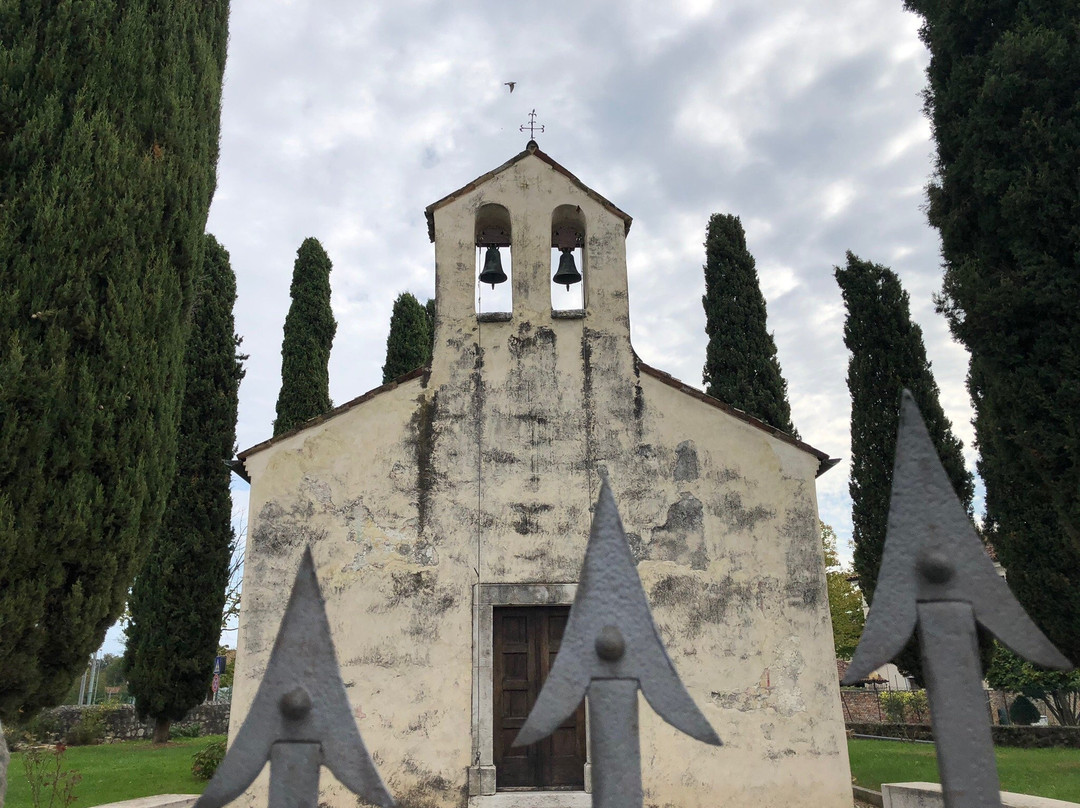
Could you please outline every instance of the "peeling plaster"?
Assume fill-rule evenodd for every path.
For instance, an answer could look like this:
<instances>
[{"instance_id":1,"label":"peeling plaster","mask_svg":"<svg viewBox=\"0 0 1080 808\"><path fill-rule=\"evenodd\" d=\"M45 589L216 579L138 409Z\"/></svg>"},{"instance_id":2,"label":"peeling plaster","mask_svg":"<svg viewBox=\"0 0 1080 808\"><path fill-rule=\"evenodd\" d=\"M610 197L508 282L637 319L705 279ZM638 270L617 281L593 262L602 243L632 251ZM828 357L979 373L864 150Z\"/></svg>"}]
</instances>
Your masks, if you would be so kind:
<instances>
[{"instance_id":1,"label":"peeling plaster","mask_svg":"<svg viewBox=\"0 0 1080 808\"><path fill-rule=\"evenodd\" d=\"M701 501L688 492L681 492L678 501L669 506L665 522L652 530L649 544L642 549L650 560L671 561L690 565L692 569L704 570L708 562L707 554L704 544L704 509Z\"/></svg>"},{"instance_id":2,"label":"peeling plaster","mask_svg":"<svg viewBox=\"0 0 1080 808\"><path fill-rule=\"evenodd\" d=\"M716 506L717 515L733 528L742 531L753 531L761 522L771 520L776 517L775 509L762 505L756 505L749 508L744 507L741 494L729 490L723 494Z\"/></svg>"},{"instance_id":3,"label":"peeling plaster","mask_svg":"<svg viewBox=\"0 0 1080 808\"><path fill-rule=\"evenodd\" d=\"M287 512L279 503L267 502L259 512L257 521L252 533L253 548L257 554L284 555L296 549L318 542L326 537L326 531L312 527L310 523L315 510L312 502L295 503Z\"/></svg>"},{"instance_id":4,"label":"peeling plaster","mask_svg":"<svg viewBox=\"0 0 1080 808\"><path fill-rule=\"evenodd\" d=\"M699 473L698 459L696 447L693 441L685 440L678 444L676 448L676 459L672 477L676 481L690 481L698 479Z\"/></svg>"}]
</instances>

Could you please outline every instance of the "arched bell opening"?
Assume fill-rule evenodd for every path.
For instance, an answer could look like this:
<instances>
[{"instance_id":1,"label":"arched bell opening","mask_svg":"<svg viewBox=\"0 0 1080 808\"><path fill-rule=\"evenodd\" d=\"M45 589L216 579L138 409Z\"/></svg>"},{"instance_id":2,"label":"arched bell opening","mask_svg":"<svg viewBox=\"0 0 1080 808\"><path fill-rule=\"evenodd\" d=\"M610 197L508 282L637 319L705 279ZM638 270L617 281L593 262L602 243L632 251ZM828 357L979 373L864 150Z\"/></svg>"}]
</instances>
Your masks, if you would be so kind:
<instances>
[{"instance_id":1,"label":"arched bell opening","mask_svg":"<svg viewBox=\"0 0 1080 808\"><path fill-rule=\"evenodd\" d=\"M585 310L585 277L584 246L586 233L584 216L579 206L572 205L560 205L552 213L551 278L551 302L553 311L568 311Z\"/></svg>"},{"instance_id":2,"label":"arched bell opening","mask_svg":"<svg viewBox=\"0 0 1080 808\"><path fill-rule=\"evenodd\" d=\"M511 233L511 222L509 212L503 205L490 203L481 206L477 212L475 231L476 255L476 310L477 314L494 313L508 313L513 311Z\"/></svg>"}]
</instances>

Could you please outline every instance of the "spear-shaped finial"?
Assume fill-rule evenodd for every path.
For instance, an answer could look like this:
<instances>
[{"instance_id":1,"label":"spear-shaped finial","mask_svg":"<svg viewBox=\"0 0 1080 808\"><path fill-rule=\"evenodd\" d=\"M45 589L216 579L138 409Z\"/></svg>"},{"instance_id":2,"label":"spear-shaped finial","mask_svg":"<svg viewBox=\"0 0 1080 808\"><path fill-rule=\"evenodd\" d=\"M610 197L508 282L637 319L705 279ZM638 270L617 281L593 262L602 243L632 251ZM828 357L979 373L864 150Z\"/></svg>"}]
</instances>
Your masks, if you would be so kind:
<instances>
[{"instance_id":1,"label":"spear-shaped finial","mask_svg":"<svg viewBox=\"0 0 1080 808\"><path fill-rule=\"evenodd\" d=\"M318 804L319 765L326 765L341 783L367 802L387 808L394 805L357 730L336 659L310 547L304 554L267 667L247 716L232 745L195 808L220 808L240 796L262 769L267 760L271 760L270 808L300 808Z\"/></svg>"},{"instance_id":2,"label":"spear-shaped finial","mask_svg":"<svg viewBox=\"0 0 1080 808\"><path fill-rule=\"evenodd\" d=\"M594 805L604 808L633 808L642 804L640 757L637 717L637 691L639 687L651 706L667 722L696 739L715 745L722 743L683 686L665 650L654 623L626 538L607 479L602 482L579 584L557 657L539 696L515 742L516 746L531 744L551 734L577 708L587 692L594 762Z\"/></svg>"},{"instance_id":3,"label":"spear-shaped finial","mask_svg":"<svg viewBox=\"0 0 1080 808\"><path fill-rule=\"evenodd\" d=\"M877 667L891 660L905 645L918 624L922 660L926 677L946 805L950 808L983 808L1000 805L996 767L982 689L975 622L981 624L1012 650L1036 664L1065 670L1073 667L1034 624L996 572L947 477L910 391L903 391L886 540L872 608L844 684L861 680Z\"/></svg>"}]
</instances>

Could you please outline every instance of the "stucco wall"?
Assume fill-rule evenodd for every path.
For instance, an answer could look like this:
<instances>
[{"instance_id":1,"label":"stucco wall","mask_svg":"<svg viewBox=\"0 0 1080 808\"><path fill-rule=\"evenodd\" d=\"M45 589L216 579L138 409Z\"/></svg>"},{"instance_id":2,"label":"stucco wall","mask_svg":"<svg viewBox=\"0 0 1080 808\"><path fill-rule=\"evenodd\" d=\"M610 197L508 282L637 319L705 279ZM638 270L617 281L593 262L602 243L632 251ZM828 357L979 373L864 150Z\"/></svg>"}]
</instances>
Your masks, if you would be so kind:
<instances>
[{"instance_id":1,"label":"stucco wall","mask_svg":"<svg viewBox=\"0 0 1080 808\"><path fill-rule=\"evenodd\" d=\"M530 154L434 210L438 321L431 373L388 389L337 415L246 457L252 481L251 519L232 724L237 729L266 661L304 544L312 544L342 670L362 735L401 805L464 805L472 768L473 794L490 791L490 740L475 726L490 697L490 682L473 682L473 670L486 671L474 633L484 626L473 592L495 583L572 584L580 568L601 470L608 474L662 635L686 686L727 745L717 750L678 735L642 705L642 750L647 804L674 805L850 805L850 786L819 541L814 481L820 458L686 394L641 369L630 347L625 264L625 217L538 158ZM512 220L514 311L506 322L480 322L475 313L475 215L489 201L506 206ZM576 205L586 220L584 317L555 319L550 311L551 210L562 204ZM330 789L323 799L344 806L353 800Z\"/></svg>"}]
</instances>

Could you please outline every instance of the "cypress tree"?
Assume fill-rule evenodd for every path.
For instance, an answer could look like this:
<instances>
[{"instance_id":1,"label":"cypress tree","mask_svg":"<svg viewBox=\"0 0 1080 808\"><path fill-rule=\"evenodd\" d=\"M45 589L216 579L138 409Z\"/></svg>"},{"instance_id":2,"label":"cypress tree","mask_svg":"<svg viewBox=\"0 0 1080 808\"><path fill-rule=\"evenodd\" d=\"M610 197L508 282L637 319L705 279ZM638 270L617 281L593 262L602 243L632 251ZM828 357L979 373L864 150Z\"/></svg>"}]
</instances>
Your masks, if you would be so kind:
<instances>
[{"instance_id":1,"label":"cypress tree","mask_svg":"<svg viewBox=\"0 0 1080 808\"><path fill-rule=\"evenodd\" d=\"M426 303L425 307L428 318L429 333L430 337L429 342L429 362L434 353L435 332L436 320L436 314L435 299L429 298Z\"/></svg>"},{"instance_id":2,"label":"cypress tree","mask_svg":"<svg viewBox=\"0 0 1080 808\"><path fill-rule=\"evenodd\" d=\"M706 292L703 298L708 342L703 378L707 394L735 407L791 435L798 435L791 421L786 382L782 375L773 338L766 328L766 304L760 290L754 259L747 249L740 217L728 214L714 214L710 219L707 230L705 276Z\"/></svg>"},{"instance_id":3,"label":"cypress tree","mask_svg":"<svg viewBox=\"0 0 1080 808\"><path fill-rule=\"evenodd\" d=\"M226 463L234 451L239 379L243 378L233 316L237 288L227 252L212 236L207 234L203 273L194 305L193 328L185 355L186 379L177 456L177 471L166 509L165 518L132 589L125 666L139 716L155 718L154 742L167 742L170 722L181 719L205 698L217 649L234 539L231 518L230 471Z\"/></svg>"},{"instance_id":4,"label":"cypress tree","mask_svg":"<svg viewBox=\"0 0 1080 808\"><path fill-rule=\"evenodd\" d=\"M308 420L330 410L328 363L337 325L331 307L330 273L333 265L318 239L309 237L300 245L295 262L290 292L291 304L285 322L282 349L282 385L278 396L274 436L287 432Z\"/></svg>"},{"instance_id":5,"label":"cypress tree","mask_svg":"<svg viewBox=\"0 0 1080 808\"><path fill-rule=\"evenodd\" d=\"M1003 2L969 3L908 0L907 7L925 18L921 34L931 53L925 102L937 147L936 176L929 189L929 219L941 234L945 273L939 308L947 317L953 334L970 352L968 386L974 403L978 469L986 487L986 531L1007 571L1010 587L1047 636L1071 659L1080 660L1080 418L1080 318L1076 315L1080 292L1080 183L1080 32L1078 3Z\"/></svg>"},{"instance_id":6,"label":"cypress tree","mask_svg":"<svg viewBox=\"0 0 1080 808\"><path fill-rule=\"evenodd\" d=\"M386 351L386 362L383 368L383 384L387 383L431 362L432 338L429 310L410 293L404 292L399 295L394 304L391 318Z\"/></svg>"},{"instance_id":7,"label":"cypress tree","mask_svg":"<svg viewBox=\"0 0 1080 808\"><path fill-rule=\"evenodd\" d=\"M910 320L909 297L895 274L889 268L862 260L848 251L846 267L834 269L847 311L843 339L850 353L847 382L851 399L851 473L849 489L853 504L854 570L868 605L872 603L885 540L902 388L911 389L952 485L970 515L974 489L972 476L963 463L962 444L952 433L952 427L939 402L939 391L926 355L921 328ZM896 663L902 670L922 680L916 645L911 643Z\"/></svg>"},{"instance_id":8,"label":"cypress tree","mask_svg":"<svg viewBox=\"0 0 1080 808\"><path fill-rule=\"evenodd\" d=\"M221 0L127 1L103 0L92 3L3 3L0 13L0 286L0 549L0 713L5 721L57 702L122 611L141 550L157 533L174 470L177 428L193 281L201 264L202 236L215 183L222 76L226 51L228 3Z\"/></svg>"}]
</instances>

